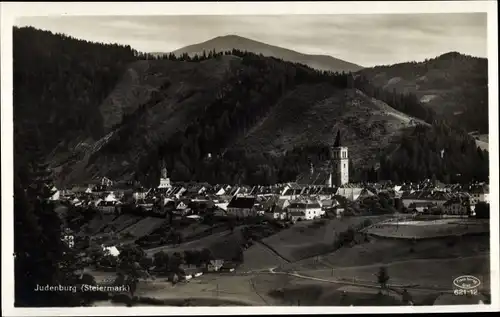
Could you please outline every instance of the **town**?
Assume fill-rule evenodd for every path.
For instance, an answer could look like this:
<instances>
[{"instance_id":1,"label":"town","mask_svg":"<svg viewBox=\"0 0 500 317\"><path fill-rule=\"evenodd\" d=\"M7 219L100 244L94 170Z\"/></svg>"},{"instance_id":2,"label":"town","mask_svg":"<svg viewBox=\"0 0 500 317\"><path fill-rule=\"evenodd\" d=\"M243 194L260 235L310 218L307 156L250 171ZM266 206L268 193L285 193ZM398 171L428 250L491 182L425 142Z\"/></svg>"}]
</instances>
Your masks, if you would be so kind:
<instances>
[{"instance_id":1,"label":"town","mask_svg":"<svg viewBox=\"0 0 500 317\"><path fill-rule=\"evenodd\" d=\"M13 152L13 191L2 194L13 201L13 233L12 254L14 268L6 285L14 288L14 307L227 306L411 306L495 304L490 237L490 203L496 213L496 189L490 176L496 153L489 143L492 125L488 116L491 61L486 49L486 13L392 14L327 14L258 15L242 17L200 15L130 16L20 16L12 27L12 80Z\"/></svg>"},{"instance_id":2,"label":"town","mask_svg":"<svg viewBox=\"0 0 500 317\"><path fill-rule=\"evenodd\" d=\"M264 186L255 186L196 183L178 183L170 181L166 168L162 167L158 187L145 189L136 183L114 181L104 177L94 183L65 189L52 188L50 201L58 206L56 210L63 221L63 240L79 252L82 263L100 285L117 282L108 274L121 274L120 253L133 251L140 255L136 258L138 273L134 286L142 279L160 278L164 276L169 283L185 282L209 272L223 274L230 272L255 273L247 263L255 260L243 255L256 243L267 248L290 263L296 260L311 258L348 244L357 243L359 233L368 241L369 237L415 239L481 234L488 231L489 205L488 184L474 183L466 185L450 184L429 180L418 183L402 183L386 182L357 184L349 183L348 147L332 147L331 171L311 169L299 176L297 182ZM279 243L264 242L293 227L302 225L317 230L331 219L347 224L347 231L339 233L335 225L329 229L338 237L324 250L301 250L303 254L298 257L280 249ZM422 228L418 230L397 230L393 223L407 224L418 221L437 224L442 222L438 229L429 231L426 226L409 226ZM457 225L455 219L468 219L467 226ZM311 240L311 245L325 243L320 236L317 241ZM229 235L226 241L214 241L222 235ZM240 230L240 238L233 236L235 230ZM349 239L347 232L355 230Z\"/></svg>"}]
</instances>

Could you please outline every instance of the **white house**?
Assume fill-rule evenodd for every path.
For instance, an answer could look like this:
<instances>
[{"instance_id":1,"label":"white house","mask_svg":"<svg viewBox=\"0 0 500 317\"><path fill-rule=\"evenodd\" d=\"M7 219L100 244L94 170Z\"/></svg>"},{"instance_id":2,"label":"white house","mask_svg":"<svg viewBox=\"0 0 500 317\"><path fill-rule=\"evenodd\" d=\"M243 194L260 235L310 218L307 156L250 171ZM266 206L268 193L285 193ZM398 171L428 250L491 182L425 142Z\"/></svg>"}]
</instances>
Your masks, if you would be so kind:
<instances>
[{"instance_id":1,"label":"white house","mask_svg":"<svg viewBox=\"0 0 500 317\"><path fill-rule=\"evenodd\" d=\"M468 211L468 207L467 200L465 199L458 198L454 198L449 200L443 204L444 213L448 215L467 215Z\"/></svg>"},{"instance_id":2,"label":"white house","mask_svg":"<svg viewBox=\"0 0 500 317\"><path fill-rule=\"evenodd\" d=\"M401 195L401 200L403 204L406 208L413 208L409 206L414 203L418 205L434 205L441 206L453 196L447 193L440 191L426 190L424 191L418 191L406 192Z\"/></svg>"},{"instance_id":3,"label":"white house","mask_svg":"<svg viewBox=\"0 0 500 317\"><path fill-rule=\"evenodd\" d=\"M116 247L117 246L109 246L101 245L102 248L105 255L110 255L114 257L115 257L119 256L120 252L119 251Z\"/></svg>"},{"instance_id":4,"label":"white house","mask_svg":"<svg viewBox=\"0 0 500 317\"><path fill-rule=\"evenodd\" d=\"M275 209L277 210L265 212L264 215L269 218L271 219L284 220L287 218L287 213L285 210L279 209Z\"/></svg>"},{"instance_id":5,"label":"white house","mask_svg":"<svg viewBox=\"0 0 500 317\"><path fill-rule=\"evenodd\" d=\"M52 197L51 195L50 200L57 201L55 200L60 200L61 196L61 191L59 190L54 186L55 187L52 187L51 191L53 192Z\"/></svg>"},{"instance_id":6,"label":"white house","mask_svg":"<svg viewBox=\"0 0 500 317\"><path fill-rule=\"evenodd\" d=\"M190 209L187 202L180 201L177 205L175 209L175 213L182 215L185 215L189 213Z\"/></svg>"},{"instance_id":7,"label":"white house","mask_svg":"<svg viewBox=\"0 0 500 317\"><path fill-rule=\"evenodd\" d=\"M487 185L478 185L480 186L475 186L470 189L470 193L472 198L472 204L476 204L479 202L483 202L488 203L490 202L489 195L489 186Z\"/></svg>"},{"instance_id":8,"label":"white house","mask_svg":"<svg viewBox=\"0 0 500 317\"><path fill-rule=\"evenodd\" d=\"M135 200L138 200L145 199L149 192L149 189L148 191L140 190L141 191L137 191L133 193L133 196Z\"/></svg>"},{"instance_id":9,"label":"white house","mask_svg":"<svg viewBox=\"0 0 500 317\"><path fill-rule=\"evenodd\" d=\"M220 188L215 194L215 195L220 196L225 194L226 192L224 188Z\"/></svg>"},{"instance_id":10,"label":"white house","mask_svg":"<svg viewBox=\"0 0 500 317\"><path fill-rule=\"evenodd\" d=\"M300 220L311 220L319 217L325 213L318 202L308 201L306 202L295 202L291 203L288 207L288 211L293 217L303 215L304 218Z\"/></svg>"}]
</instances>

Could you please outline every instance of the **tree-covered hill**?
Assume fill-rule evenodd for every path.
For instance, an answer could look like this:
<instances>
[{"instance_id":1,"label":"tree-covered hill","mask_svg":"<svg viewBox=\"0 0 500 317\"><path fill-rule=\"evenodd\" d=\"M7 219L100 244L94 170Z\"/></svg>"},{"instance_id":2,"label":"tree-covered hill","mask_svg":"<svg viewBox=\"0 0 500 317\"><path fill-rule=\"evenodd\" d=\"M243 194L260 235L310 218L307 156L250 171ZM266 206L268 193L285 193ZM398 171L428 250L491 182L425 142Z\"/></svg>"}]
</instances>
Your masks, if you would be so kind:
<instances>
[{"instance_id":1,"label":"tree-covered hill","mask_svg":"<svg viewBox=\"0 0 500 317\"><path fill-rule=\"evenodd\" d=\"M14 27L13 32L13 107L15 142L19 152L25 153L23 144L36 135L42 152L45 156L60 144L60 151L68 150L65 143L81 137L98 137L102 132L102 116L98 108L116 85L127 65L136 59L137 53L128 46L108 45L79 40L63 35L28 27L20 28ZM22 158L22 154L16 158L16 163Z\"/></svg>"},{"instance_id":2,"label":"tree-covered hill","mask_svg":"<svg viewBox=\"0 0 500 317\"><path fill-rule=\"evenodd\" d=\"M328 149L340 129L345 146L349 146L354 180L365 180L369 178L406 178L435 177L445 179L465 167L487 161L485 153L476 151L471 139L454 128L442 131L429 125L441 126L433 111L425 107L416 95L379 89L363 76L314 70L310 67L244 51L206 52L196 56L167 54L158 56L139 53L128 47L91 43L30 28L14 29L14 99L16 163L29 158L30 154L23 150L24 143L38 143L52 166L59 184L79 183L105 176L114 179L138 179L150 186L158 182L160 160L164 160L174 181L194 180L215 183L272 183L292 180L312 163L322 166L328 159ZM437 149L443 147L450 153L463 153L444 164L434 162ZM484 167L480 172L463 172L463 178L485 178ZM406 164L406 157L417 153L416 164ZM424 145L427 139L440 141L432 147ZM385 164L376 172L371 169L381 162ZM397 167L387 169L388 159Z\"/></svg>"},{"instance_id":3,"label":"tree-covered hill","mask_svg":"<svg viewBox=\"0 0 500 317\"><path fill-rule=\"evenodd\" d=\"M422 104L433 110L439 116L446 119L452 124L462 127L469 131L477 131L488 134L488 59L474 57L454 52L450 52L422 62L409 62L363 69L357 73L370 81L372 85L387 92L408 93L414 94Z\"/></svg>"}]
</instances>

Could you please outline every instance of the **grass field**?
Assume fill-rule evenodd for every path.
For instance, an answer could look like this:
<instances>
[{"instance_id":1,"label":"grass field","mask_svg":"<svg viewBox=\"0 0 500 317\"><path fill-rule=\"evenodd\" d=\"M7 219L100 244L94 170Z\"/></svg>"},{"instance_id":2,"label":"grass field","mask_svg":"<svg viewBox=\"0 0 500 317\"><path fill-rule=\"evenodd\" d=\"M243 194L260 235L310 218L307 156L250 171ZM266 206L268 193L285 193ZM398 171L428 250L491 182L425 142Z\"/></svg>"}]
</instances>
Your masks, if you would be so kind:
<instances>
[{"instance_id":1,"label":"grass field","mask_svg":"<svg viewBox=\"0 0 500 317\"><path fill-rule=\"evenodd\" d=\"M137 216L128 214L124 214L119 216L112 221L110 222L99 231L103 233L108 233L112 231L117 232L119 232L134 224L138 222L144 218Z\"/></svg>"},{"instance_id":2,"label":"grass field","mask_svg":"<svg viewBox=\"0 0 500 317\"><path fill-rule=\"evenodd\" d=\"M479 288L480 291L489 291L490 287L489 277L490 273L489 264L489 255L484 255L465 258L445 259L419 259L394 262L386 265L390 277L389 284L402 285L418 285L418 287L433 288L450 291L453 290L453 280L457 277L464 275L472 275L478 277L482 282ZM340 267L311 270L302 270L300 274L321 278L352 280L362 282L372 282L376 283L376 274L380 266L379 264L372 265L338 268Z\"/></svg>"},{"instance_id":3,"label":"grass field","mask_svg":"<svg viewBox=\"0 0 500 317\"><path fill-rule=\"evenodd\" d=\"M161 300L161 305L253 305L257 306L274 305L328 306L351 305L360 306L389 305L401 305L400 295L394 292L379 295L376 274L381 266L386 266L390 277L389 284L398 287L407 287L416 305L432 305L441 292L453 291L453 279L462 275L472 275L478 277L482 283L479 290L486 293L490 292L489 241L489 236L468 236L415 240L409 239L394 239L372 236L368 242L359 240L358 244L345 246L331 253L336 234L370 219L375 225L367 230L393 230L398 226L390 222L381 223L391 216L367 216L299 222L293 226L252 245L244 253L244 263L233 273L207 274L185 283L179 283L173 286L163 278L140 282L136 296ZM244 241L241 225L232 232L226 230L175 246L164 246L146 250L149 257L162 250L170 254L187 250L209 248L216 258L231 259ZM475 222L469 222L467 227L464 222L456 219L433 221L417 221L409 223L400 222L399 230L426 236L450 227L456 231L486 226ZM203 225L193 224L183 229L183 233L203 231ZM110 273L97 273L96 279L101 280L108 278ZM293 275L278 273L285 271ZM276 268L274 275L270 268Z\"/></svg>"},{"instance_id":4,"label":"grass field","mask_svg":"<svg viewBox=\"0 0 500 317\"><path fill-rule=\"evenodd\" d=\"M436 259L465 257L489 252L489 237L479 237L466 237L450 245L446 239L426 240L419 241L414 244L409 241L398 239L371 239L370 243L359 244L352 247L341 248L335 252L321 256L320 260L327 265L337 267L344 267L364 265L368 265L376 263L390 263L396 261L415 259ZM302 268L313 267L315 259L309 259L295 263L295 268Z\"/></svg>"},{"instance_id":5,"label":"grass field","mask_svg":"<svg viewBox=\"0 0 500 317\"><path fill-rule=\"evenodd\" d=\"M357 226L367 219L369 219L374 223L387 218L389 216L366 216L362 217L347 217L339 219L324 219L324 225L318 226L313 225L314 221L306 221L298 222L293 226L263 240L267 244L276 250L282 256L292 262L315 256L320 254L324 254L332 251L335 238L338 233L345 231L351 226Z\"/></svg>"},{"instance_id":6,"label":"grass field","mask_svg":"<svg viewBox=\"0 0 500 317\"><path fill-rule=\"evenodd\" d=\"M329 283L324 283L293 277L284 278L280 275L263 274L259 275L236 275L230 273L226 274L208 274L192 280L187 283L180 283L174 286L159 280L139 283L136 296L153 297L157 299L181 299L202 298L206 300L219 301L223 306L225 301L238 302L244 305L263 306L271 305L312 306L334 306L355 304L356 305L400 305L399 297L392 295L379 295L372 289L361 288L355 291L351 289L348 301L342 301L340 287L346 287L341 285Z\"/></svg>"},{"instance_id":7,"label":"grass field","mask_svg":"<svg viewBox=\"0 0 500 317\"><path fill-rule=\"evenodd\" d=\"M88 234L96 234L100 231L108 224L112 222L116 217L115 215L102 215L98 214L93 217L86 225L82 227L82 232L88 232Z\"/></svg>"},{"instance_id":8,"label":"grass field","mask_svg":"<svg viewBox=\"0 0 500 317\"><path fill-rule=\"evenodd\" d=\"M149 234L166 222L167 220L163 218L151 217L147 217L142 219L136 223L128 227L121 231L122 234L130 233L135 237L140 237L145 236Z\"/></svg>"},{"instance_id":9,"label":"grass field","mask_svg":"<svg viewBox=\"0 0 500 317\"><path fill-rule=\"evenodd\" d=\"M489 232L489 223L485 221L480 221L465 219L456 219L451 218L428 221L415 221L393 222L384 222L371 227L365 230L369 234L377 236L394 238L413 239L440 237L459 235L471 233L485 233Z\"/></svg>"},{"instance_id":10,"label":"grass field","mask_svg":"<svg viewBox=\"0 0 500 317\"><path fill-rule=\"evenodd\" d=\"M187 242L175 246L171 245L157 247L145 250L148 256L152 256L158 252L163 251L171 254L175 252L182 252L186 250L190 250L207 248L211 250L214 257L229 260L236 254L243 240L241 232L241 227L235 229L233 233L228 230L220 232L204 237L200 239Z\"/></svg>"},{"instance_id":11,"label":"grass field","mask_svg":"<svg viewBox=\"0 0 500 317\"><path fill-rule=\"evenodd\" d=\"M244 258L245 262L240 266L239 270L244 271L264 270L286 264L287 263L284 259L277 255L262 244L257 242L252 245L251 247L244 251Z\"/></svg>"},{"instance_id":12,"label":"grass field","mask_svg":"<svg viewBox=\"0 0 500 317\"><path fill-rule=\"evenodd\" d=\"M252 285L252 276L234 276L229 273L227 275L221 274L207 274L191 280L187 283L180 283L173 285L163 280L159 280L144 282L140 282L137 288L136 295L158 299L186 299L195 298L216 301L220 301L221 305L228 301L239 303L246 305L263 306L267 305L266 300L256 293Z\"/></svg>"}]
</instances>

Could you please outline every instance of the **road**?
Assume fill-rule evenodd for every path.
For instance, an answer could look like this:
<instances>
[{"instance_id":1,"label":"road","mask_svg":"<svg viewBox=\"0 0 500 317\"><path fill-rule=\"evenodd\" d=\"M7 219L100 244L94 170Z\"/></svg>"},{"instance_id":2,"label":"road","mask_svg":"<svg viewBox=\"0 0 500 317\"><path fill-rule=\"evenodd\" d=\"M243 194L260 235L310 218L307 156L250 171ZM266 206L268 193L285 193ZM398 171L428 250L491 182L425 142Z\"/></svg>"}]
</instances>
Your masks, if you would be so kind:
<instances>
[{"instance_id":1,"label":"road","mask_svg":"<svg viewBox=\"0 0 500 317\"><path fill-rule=\"evenodd\" d=\"M328 283L334 284L354 286L367 288L374 289L380 289L380 285L375 282L350 281L339 279L327 279L314 277L301 274L297 272L277 272L273 270L276 268L270 268L267 272L259 271L253 273L262 274L286 274L295 277L303 279L311 280ZM387 284L387 289L385 290L395 294L393 295L401 296L404 289L411 290L425 291L432 292L439 292L442 294L447 293L452 295L453 291L449 289L438 288L434 287L423 287L416 285L405 285Z\"/></svg>"}]
</instances>

